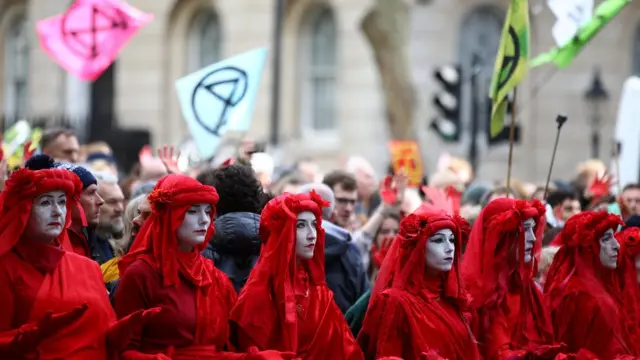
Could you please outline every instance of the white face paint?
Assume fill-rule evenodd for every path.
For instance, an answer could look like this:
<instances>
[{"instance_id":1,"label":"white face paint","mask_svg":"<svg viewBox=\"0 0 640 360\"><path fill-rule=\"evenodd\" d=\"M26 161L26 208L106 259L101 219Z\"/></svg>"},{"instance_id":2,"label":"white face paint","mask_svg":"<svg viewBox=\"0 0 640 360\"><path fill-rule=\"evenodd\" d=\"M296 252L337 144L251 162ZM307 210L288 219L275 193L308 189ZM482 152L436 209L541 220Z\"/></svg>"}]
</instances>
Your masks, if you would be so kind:
<instances>
[{"instance_id":1,"label":"white face paint","mask_svg":"<svg viewBox=\"0 0 640 360\"><path fill-rule=\"evenodd\" d=\"M317 223L315 215L309 211L304 211L297 215L296 230L296 254L299 259L307 260L312 259L314 255L317 236L317 231L316 227Z\"/></svg>"},{"instance_id":2,"label":"white face paint","mask_svg":"<svg viewBox=\"0 0 640 360\"><path fill-rule=\"evenodd\" d=\"M524 250L524 263L530 263L533 257L533 250L536 240L535 229L536 225L536 221L533 219L528 219L523 222L525 247ZM519 253L515 256L519 257Z\"/></svg>"},{"instance_id":3,"label":"white face paint","mask_svg":"<svg viewBox=\"0 0 640 360\"><path fill-rule=\"evenodd\" d=\"M206 239L206 233L211 221L212 206L208 204L198 204L190 207L187 211L181 225L177 230L177 237L180 244L197 245L204 243Z\"/></svg>"},{"instance_id":4,"label":"white face paint","mask_svg":"<svg viewBox=\"0 0 640 360\"><path fill-rule=\"evenodd\" d=\"M638 254L635 259L635 264L637 275L637 280L640 285L640 254Z\"/></svg>"},{"instance_id":5,"label":"white face paint","mask_svg":"<svg viewBox=\"0 0 640 360\"><path fill-rule=\"evenodd\" d=\"M454 261L455 241L455 236L451 229L443 229L438 231L429 238L426 243L426 263L429 270L440 272L447 272L451 270Z\"/></svg>"},{"instance_id":6,"label":"white face paint","mask_svg":"<svg viewBox=\"0 0 640 360\"><path fill-rule=\"evenodd\" d=\"M608 269L617 269L617 263L620 246L617 240L615 239L613 230L609 229L599 240L600 248L600 253L599 255L602 266Z\"/></svg>"},{"instance_id":7,"label":"white face paint","mask_svg":"<svg viewBox=\"0 0 640 360\"><path fill-rule=\"evenodd\" d=\"M29 233L41 239L52 240L59 236L64 229L67 211L66 204L67 201L65 192L59 191L52 191L41 195L35 199L32 206L31 215L27 225Z\"/></svg>"}]
</instances>

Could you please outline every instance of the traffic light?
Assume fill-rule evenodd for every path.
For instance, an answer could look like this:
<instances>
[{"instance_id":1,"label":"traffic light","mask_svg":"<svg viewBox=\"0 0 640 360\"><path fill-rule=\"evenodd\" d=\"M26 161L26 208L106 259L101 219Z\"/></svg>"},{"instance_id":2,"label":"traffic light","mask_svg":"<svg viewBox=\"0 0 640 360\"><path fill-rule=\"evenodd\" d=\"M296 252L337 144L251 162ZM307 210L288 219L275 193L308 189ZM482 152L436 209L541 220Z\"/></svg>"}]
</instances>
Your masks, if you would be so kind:
<instances>
[{"instance_id":1,"label":"traffic light","mask_svg":"<svg viewBox=\"0 0 640 360\"><path fill-rule=\"evenodd\" d=\"M461 67L457 65L447 65L436 69L434 76L442 88L433 98L433 103L438 113L436 117L431 122L430 126L444 141L451 142L459 141L461 132L460 115L461 90L462 80Z\"/></svg>"},{"instance_id":2,"label":"traffic light","mask_svg":"<svg viewBox=\"0 0 640 360\"><path fill-rule=\"evenodd\" d=\"M488 139L488 146L495 146L507 143L509 142L510 129L511 117L514 116L513 111L513 103L510 95L507 99L507 109L505 119L505 124L503 128L499 134L491 139L490 130L490 124L492 102L490 98L487 102L488 104L488 114L486 128L486 132ZM514 142L519 144L520 140L520 134L521 130L520 125L516 123L514 131Z\"/></svg>"}]
</instances>

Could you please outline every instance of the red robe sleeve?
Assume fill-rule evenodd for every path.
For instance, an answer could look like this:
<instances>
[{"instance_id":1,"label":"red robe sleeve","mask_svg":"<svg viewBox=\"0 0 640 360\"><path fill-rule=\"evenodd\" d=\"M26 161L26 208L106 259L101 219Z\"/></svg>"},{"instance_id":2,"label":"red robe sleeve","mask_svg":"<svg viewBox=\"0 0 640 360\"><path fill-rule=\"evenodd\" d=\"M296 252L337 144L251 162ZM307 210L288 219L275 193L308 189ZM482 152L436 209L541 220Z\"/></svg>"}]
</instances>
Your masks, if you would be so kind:
<instances>
[{"instance_id":1,"label":"red robe sleeve","mask_svg":"<svg viewBox=\"0 0 640 360\"><path fill-rule=\"evenodd\" d=\"M566 295L562 300L559 306L555 311L553 315L554 331L558 340L563 342L567 345L570 352L576 353L581 349L586 349L602 359L612 359L619 355L629 354L621 344L620 340L603 315L595 299L589 295L581 292Z\"/></svg>"}]
</instances>

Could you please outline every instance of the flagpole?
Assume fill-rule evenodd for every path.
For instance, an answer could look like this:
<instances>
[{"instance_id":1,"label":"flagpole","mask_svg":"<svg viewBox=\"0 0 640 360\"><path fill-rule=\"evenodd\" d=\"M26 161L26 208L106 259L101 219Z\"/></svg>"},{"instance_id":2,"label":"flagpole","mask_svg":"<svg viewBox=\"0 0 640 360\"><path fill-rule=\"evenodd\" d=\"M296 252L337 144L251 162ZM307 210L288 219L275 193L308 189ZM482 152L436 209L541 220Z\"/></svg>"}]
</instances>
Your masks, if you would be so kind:
<instances>
[{"instance_id":1,"label":"flagpole","mask_svg":"<svg viewBox=\"0 0 640 360\"><path fill-rule=\"evenodd\" d=\"M509 134L509 147L508 162L507 175L506 186L507 198L509 198L511 193L511 175L512 169L513 151L515 139L515 122L517 111L517 86L513 88L512 114L511 116Z\"/></svg>"}]
</instances>

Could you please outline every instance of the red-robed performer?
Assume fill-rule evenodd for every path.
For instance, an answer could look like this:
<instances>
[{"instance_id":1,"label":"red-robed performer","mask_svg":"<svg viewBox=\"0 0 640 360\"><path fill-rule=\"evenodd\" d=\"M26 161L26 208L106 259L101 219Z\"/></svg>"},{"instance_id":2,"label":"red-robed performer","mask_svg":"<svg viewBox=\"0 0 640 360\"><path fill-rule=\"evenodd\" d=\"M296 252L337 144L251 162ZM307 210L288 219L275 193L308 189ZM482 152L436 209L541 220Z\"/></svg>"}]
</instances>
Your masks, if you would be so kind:
<instances>
[{"instance_id":1,"label":"red-robed performer","mask_svg":"<svg viewBox=\"0 0 640 360\"><path fill-rule=\"evenodd\" d=\"M107 359L107 331L116 319L110 304L98 264L91 259L63 250L60 244L67 235L65 229L71 221L71 212L76 206L78 197L82 190L82 183L74 173L60 169L36 170L20 169L10 174L0 198L0 359L31 359L100 360Z\"/></svg>"},{"instance_id":2,"label":"red-robed performer","mask_svg":"<svg viewBox=\"0 0 640 360\"><path fill-rule=\"evenodd\" d=\"M181 175L168 175L161 179L148 197L152 212L135 239L128 254L121 258L119 265L121 278L115 301L116 312L119 318L141 309L160 307L161 311L148 322L120 355L120 359L131 360L156 359L281 359L279 352L258 353L252 349L247 355L227 352L229 330L228 323L229 313L236 300L235 291L225 274L216 269L211 261L204 258L200 253L206 246L214 231L213 222L218 195L214 187L202 185L194 179Z\"/></svg>"},{"instance_id":3,"label":"red-robed performer","mask_svg":"<svg viewBox=\"0 0 640 360\"><path fill-rule=\"evenodd\" d=\"M351 333L325 282L324 261L324 232L321 226L322 217L321 208L327 204L314 192L310 194L285 194L272 199L262 212L259 232L264 245L259 258L230 316L232 342L241 350L255 345L260 349L272 349L294 352L300 359L362 359L363 355Z\"/></svg>"},{"instance_id":4,"label":"red-robed performer","mask_svg":"<svg viewBox=\"0 0 640 360\"><path fill-rule=\"evenodd\" d=\"M400 230L384 262L375 285L362 329L358 338L367 359L381 359L387 357L400 357L406 359L419 359L427 353L431 359L480 359L475 339L469 326L471 316L465 311L470 300L460 285L458 269L462 245L469 233L469 226L465 219L447 213L431 205L424 205L401 221Z\"/></svg>"},{"instance_id":5,"label":"red-robed performer","mask_svg":"<svg viewBox=\"0 0 640 360\"><path fill-rule=\"evenodd\" d=\"M545 304L541 290L535 282L534 277L537 272L537 260L541 247L541 235L545 220L545 207L539 200L528 201L505 198L500 198L492 201L483 209L474 224L463 260L461 273L464 284L472 299L471 305L476 314L472 327L477 338L482 356L486 360L513 359L552 359L560 350L560 346L552 346L554 339L549 311Z\"/></svg>"},{"instance_id":6,"label":"red-robed performer","mask_svg":"<svg viewBox=\"0 0 640 360\"><path fill-rule=\"evenodd\" d=\"M624 295L622 312L626 321L626 329L631 337L631 343L635 345L634 353L640 354L640 228L626 226L614 235L620 244L622 257L619 262L618 278L621 282L621 289Z\"/></svg>"},{"instance_id":7,"label":"red-robed performer","mask_svg":"<svg viewBox=\"0 0 640 360\"><path fill-rule=\"evenodd\" d=\"M603 360L613 359L619 356L636 355L630 334L627 330L626 316L636 317L632 314L625 314L625 297L633 295L629 286L624 286L623 279L618 268L620 246L613 233L623 221L617 216L604 211L600 212L587 211L571 217L560 234L554 240L553 244L560 247L550 267L545 285L545 293L549 301L556 338L567 344L569 351L574 352L585 349L590 351Z\"/></svg>"}]
</instances>

